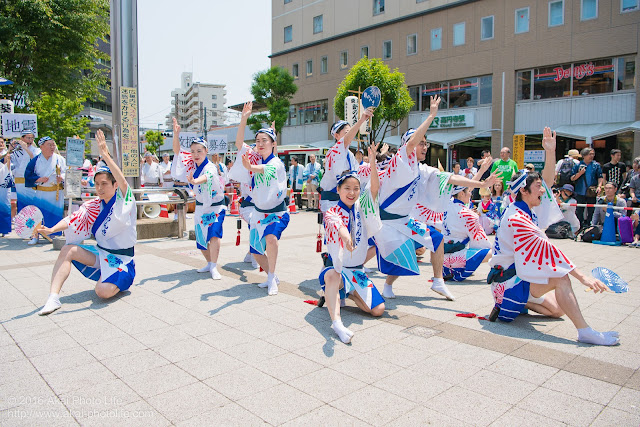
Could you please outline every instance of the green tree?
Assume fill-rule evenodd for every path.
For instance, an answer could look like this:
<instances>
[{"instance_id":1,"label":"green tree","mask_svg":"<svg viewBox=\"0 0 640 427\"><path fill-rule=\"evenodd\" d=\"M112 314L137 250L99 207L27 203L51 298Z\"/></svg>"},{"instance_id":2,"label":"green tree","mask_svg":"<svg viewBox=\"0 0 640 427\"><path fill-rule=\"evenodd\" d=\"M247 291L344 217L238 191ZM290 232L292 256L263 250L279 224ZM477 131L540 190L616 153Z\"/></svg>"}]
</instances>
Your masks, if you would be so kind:
<instances>
[{"instance_id":1,"label":"green tree","mask_svg":"<svg viewBox=\"0 0 640 427\"><path fill-rule=\"evenodd\" d=\"M275 122L276 134L280 133L287 119L290 105L290 100L298 89L294 82L293 76L291 76L287 70L281 67L274 66L267 70L259 72L254 75L254 80L250 89L255 101L266 105L268 113L256 114L248 118L247 122L251 129L256 131L264 125L262 124Z\"/></svg>"},{"instance_id":2,"label":"green tree","mask_svg":"<svg viewBox=\"0 0 640 427\"><path fill-rule=\"evenodd\" d=\"M399 72L397 68L392 72L382 60L377 58L371 59L364 57L354 65L338 87L334 102L334 111L337 116L344 119L344 99L348 96L355 95L348 90L363 90L370 86L377 86L381 92L381 103L376 109L372 124L371 138L375 141L382 142L386 133L398 127L401 121L406 118L414 103L405 84L404 74Z\"/></svg>"},{"instance_id":3,"label":"green tree","mask_svg":"<svg viewBox=\"0 0 640 427\"><path fill-rule=\"evenodd\" d=\"M145 134L146 145L145 146L148 151L153 154L157 154L157 150L164 142L164 137L160 131L148 130Z\"/></svg>"},{"instance_id":4,"label":"green tree","mask_svg":"<svg viewBox=\"0 0 640 427\"><path fill-rule=\"evenodd\" d=\"M59 149L63 149L66 145L66 138L77 135L83 138L89 131L88 124L90 120L87 118L80 118L76 116L83 110L83 105L80 99L66 96L55 93L44 93L32 104L31 111L38 115L38 133L40 137L49 136L55 140Z\"/></svg>"},{"instance_id":5,"label":"green tree","mask_svg":"<svg viewBox=\"0 0 640 427\"><path fill-rule=\"evenodd\" d=\"M0 93L13 100L19 110L29 110L42 93L55 93L84 101L87 97L96 98L100 95L96 86L105 83L107 79L105 70L95 67L97 60L108 58L96 48L98 40L105 40L109 31L109 0L1 0L0 7L0 75L13 81L14 85L0 86Z\"/></svg>"}]
</instances>

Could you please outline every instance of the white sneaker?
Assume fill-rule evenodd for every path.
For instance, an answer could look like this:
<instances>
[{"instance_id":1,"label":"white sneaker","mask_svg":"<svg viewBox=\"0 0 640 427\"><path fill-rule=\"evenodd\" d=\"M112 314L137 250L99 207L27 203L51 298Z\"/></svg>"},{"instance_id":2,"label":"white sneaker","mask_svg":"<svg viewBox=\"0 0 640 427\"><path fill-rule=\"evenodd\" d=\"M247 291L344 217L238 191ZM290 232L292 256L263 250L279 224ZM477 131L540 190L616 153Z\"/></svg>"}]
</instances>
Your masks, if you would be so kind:
<instances>
[{"instance_id":1,"label":"white sneaker","mask_svg":"<svg viewBox=\"0 0 640 427\"><path fill-rule=\"evenodd\" d=\"M443 279L441 283L437 282L436 279L432 279L433 283L431 287L431 290L443 296L447 299L451 301L455 301L455 297L451 294L446 285L445 285Z\"/></svg>"},{"instance_id":2,"label":"white sneaker","mask_svg":"<svg viewBox=\"0 0 640 427\"><path fill-rule=\"evenodd\" d=\"M255 259L249 251L245 256L243 262L248 263L254 263L255 261Z\"/></svg>"},{"instance_id":3,"label":"white sneaker","mask_svg":"<svg viewBox=\"0 0 640 427\"><path fill-rule=\"evenodd\" d=\"M34 237L26 244L30 245L34 245L38 244L39 240L38 236Z\"/></svg>"},{"instance_id":4,"label":"white sneaker","mask_svg":"<svg viewBox=\"0 0 640 427\"><path fill-rule=\"evenodd\" d=\"M211 268L210 262L209 264L208 262L205 266L197 270L198 273L205 273L210 272Z\"/></svg>"},{"instance_id":5,"label":"white sneaker","mask_svg":"<svg viewBox=\"0 0 640 427\"><path fill-rule=\"evenodd\" d=\"M217 267L212 267L210 270L211 275L213 280L221 280L222 277L220 273L218 272Z\"/></svg>"},{"instance_id":6,"label":"white sneaker","mask_svg":"<svg viewBox=\"0 0 640 427\"><path fill-rule=\"evenodd\" d=\"M47 315L54 312L55 311L61 307L61 302L60 302L58 297L53 297L55 296L50 295L47 301L42 309L38 313L40 316Z\"/></svg>"}]
</instances>

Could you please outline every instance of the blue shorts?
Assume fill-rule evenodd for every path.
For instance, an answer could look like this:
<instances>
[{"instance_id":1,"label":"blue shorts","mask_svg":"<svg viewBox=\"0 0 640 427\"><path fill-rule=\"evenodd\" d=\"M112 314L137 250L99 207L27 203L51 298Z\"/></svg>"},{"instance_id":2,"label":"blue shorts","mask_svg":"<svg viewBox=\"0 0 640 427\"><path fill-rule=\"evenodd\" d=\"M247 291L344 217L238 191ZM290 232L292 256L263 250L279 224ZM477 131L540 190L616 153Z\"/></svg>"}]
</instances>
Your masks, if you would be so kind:
<instances>
[{"instance_id":1,"label":"blue shorts","mask_svg":"<svg viewBox=\"0 0 640 427\"><path fill-rule=\"evenodd\" d=\"M279 220L268 225L265 230L263 234L263 239L268 235L273 235L278 239L276 240L280 240L282 232L286 229L290 220L290 217L288 213L285 213ZM250 246L250 253L259 254L260 253Z\"/></svg>"},{"instance_id":2,"label":"blue shorts","mask_svg":"<svg viewBox=\"0 0 640 427\"><path fill-rule=\"evenodd\" d=\"M223 223L225 218L226 212L225 208L219 212L219 216L216 222L210 224L207 230L207 236L206 241L209 242L213 237L219 238L223 238ZM207 250L208 248L203 246L196 242L197 244L197 248L201 250Z\"/></svg>"}]
</instances>

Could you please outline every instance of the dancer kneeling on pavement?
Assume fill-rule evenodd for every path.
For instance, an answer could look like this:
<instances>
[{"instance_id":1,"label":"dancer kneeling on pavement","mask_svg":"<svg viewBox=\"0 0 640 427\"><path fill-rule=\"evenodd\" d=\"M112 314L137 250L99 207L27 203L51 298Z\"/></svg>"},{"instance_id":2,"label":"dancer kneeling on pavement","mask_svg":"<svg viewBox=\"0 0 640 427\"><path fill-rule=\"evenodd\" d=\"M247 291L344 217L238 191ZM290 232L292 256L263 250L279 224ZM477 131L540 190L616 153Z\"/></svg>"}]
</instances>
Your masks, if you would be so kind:
<instances>
[{"instance_id":1,"label":"dancer kneeling on pavement","mask_svg":"<svg viewBox=\"0 0 640 427\"><path fill-rule=\"evenodd\" d=\"M456 187L453 191L453 196L444 215L443 227L444 245L444 277L450 277L454 281L462 281L471 276L481 263L488 262L491 257L491 243L481 225L478 214L468 207L471 197L471 190L466 187Z\"/></svg>"},{"instance_id":2,"label":"dancer kneeling on pavement","mask_svg":"<svg viewBox=\"0 0 640 427\"><path fill-rule=\"evenodd\" d=\"M182 182L188 182L195 194L196 202L194 217L195 234L197 247L202 253L207 262L205 266L196 271L200 273L210 273L213 280L220 280L222 276L217 269L217 264L223 232L223 224L226 212L226 207L224 193L224 178L220 176L219 169L207 159L208 147L208 142L202 138L197 138L190 142L190 152L180 146L180 127L174 117L173 122L174 133L173 138L173 149L175 155L171 170L173 179Z\"/></svg>"},{"instance_id":3,"label":"dancer kneeling on pavement","mask_svg":"<svg viewBox=\"0 0 640 427\"><path fill-rule=\"evenodd\" d=\"M136 221L137 215L135 198L123 174L109 154L104 134L98 129L96 137L100 154L106 165L97 168L94 179L98 198L86 202L75 212L51 228L45 227L40 229L40 233L51 234L65 230L67 244L62 248L53 269L49 298L39 314L47 315L61 307L59 293L70 272L72 263L85 277L97 281L95 291L98 297L106 299L115 296L118 292L127 290L132 284L135 276L134 247L136 240ZM90 238L93 234L98 246L79 245L82 240Z\"/></svg>"},{"instance_id":4,"label":"dancer kneeling on pavement","mask_svg":"<svg viewBox=\"0 0 640 427\"><path fill-rule=\"evenodd\" d=\"M489 186L497 179L493 173L486 181L474 181L459 175L441 172L434 168L418 163L425 160L428 147L425 136L426 132L438 111L439 97L431 97L429 117L416 129L409 129L402 137L402 145L390 160L388 166L380 175L379 205L382 229L374 238L378 253L378 262L381 273L388 275L383 290L384 298L396 298L391 286L399 276L420 275L416 254L416 243L428 249L431 253L431 262L433 269L432 290L450 300L455 299L446 286L443 277L443 265L444 253L441 233L433 227L421 222L414 208L419 202L436 212L444 211L455 184L475 188Z\"/></svg>"},{"instance_id":5,"label":"dancer kneeling on pavement","mask_svg":"<svg viewBox=\"0 0 640 427\"><path fill-rule=\"evenodd\" d=\"M379 185L377 173L372 173L369 185L361 195L360 181L356 172L347 170L339 179L337 185L337 192L340 198L337 205L329 209L325 215L325 227L327 234L327 246L330 258L329 266L325 267L320 274L319 279L323 289L332 323L331 327L344 343L349 343L354 333L343 325L340 315L340 299L347 297L351 298L361 310L375 316L381 316L385 309L384 300L364 271L364 264L369 249L368 238L378 232L381 226L376 199ZM369 147L369 160L374 166L376 146Z\"/></svg>"},{"instance_id":6,"label":"dancer kneeling on pavement","mask_svg":"<svg viewBox=\"0 0 640 427\"><path fill-rule=\"evenodd\" d=\"M277 139L275 131L271 128L262 128L255 134L256 152L243 142L245 128L247 120L252 111L252 102L247 102L244 106L236 140L238 155L248 177L236 179L241 182L251 181L250 194L255 206L250 219L250 250L259 264L268 274L267 280L258 286L268 288L268 295L277 295L279 278L275 275L280 236L288 224L290 219L285 201L287 186L287 175L283 162L273 154Z\"/></svg>"},{"instance_id":7,"label":"dancer kneeling on pavement","mask_svg":"<svg viewBox=\"0 0 640 427\"><path fill-rule=\"evenodd\" d=\"M583 317L571 284L570 275L595 292L603 292L607 287L601 282L580 272L562 252L550 242L542 229L563 217L547 185L554 181L555 133L552 137L550 128L545 128L542 141L546 156L545 168L543 172L544 181L537 172L524 172L513 177L508 190L515 195L515 201L509 205L502 218L495 239L493 256L490 262L492 268L488 278L496 305L489 320L497 318L510 323L526 308L550 317L560 317L566 314L578 330L578 341L599 345L614 345L619 342L618 333L614 331L600 333L590 328Z\"/></svg>"}]
</instances>

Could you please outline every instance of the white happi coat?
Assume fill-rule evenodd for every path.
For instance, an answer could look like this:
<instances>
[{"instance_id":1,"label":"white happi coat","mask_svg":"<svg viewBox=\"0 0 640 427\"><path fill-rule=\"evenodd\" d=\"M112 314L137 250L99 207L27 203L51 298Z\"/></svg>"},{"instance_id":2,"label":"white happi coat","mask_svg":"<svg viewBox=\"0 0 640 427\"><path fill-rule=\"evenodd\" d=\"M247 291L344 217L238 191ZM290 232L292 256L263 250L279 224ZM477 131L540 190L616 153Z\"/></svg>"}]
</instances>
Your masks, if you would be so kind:
<instances>
[{"instance_id":1,"label":"white happi coat","mask_svg":"<svg viewBox=\"0 0 640 427\"><path fill-rule=\"evenodd\" d=\"M420 176L419 189L416 202L410 215L419 221L442 230L442 224L444 213L448 206L452 191L454 187L447 183L452 173L442 172L438 169L424 164L419 164L419 172Z\"/></svg>"},{"instance_id":2,"label":"white happi coat","mask_svg":"<svg viewBox=\"0 0 640 427\"><path fill-rule=\"evenodd\" d=\"M11 202L10 198L11 188L13 184L13 175L11 169L4 163L4 159L6 152L0 154L0 233L5 234L9 233L11 230Z\"/></svg>"},{"instance_id":3,"label":"white happi coat","mask_svg":"<svg viewBox=\"0 0 640 427\"><path fill-rule=\"evenodd\" d=\"M196 165L189 151L181 149L180 153L174 159L172 166L172 176L175 181L187 182L188 175L192 173L194 179L204 175L207 180L204 184L188 185L195 192L196 206L194 217L194 224L197 244L206 248L208 243L208 230L210 226L219 221L225 220L221 212L226 210L224 195L224 185L223 180L214 164L206 158L199 166Z\"/></svg>"},{"instance_id":4,"label":"white happi coat","mask_svg":"<svg viewBox=\"0 0 640 427\"><path fill-rule=\"evenodd\" d=\"M480 223L478 214L460 202L452 198L448 204L444 217L443 226L443 234L445 241L461 242L469 238L468 246L471 248L484 249L491 249L491 243Z\"/></svg>"},{"instance_id":5,"label":"white happi coat","mask_svg":"<svg viewBox=\"0 0 640 427\"><path fill-rule=\"evenodd\" d=\"M358 171L358 163L353 154L348 148L344 146L344 142L342 138L334 144L332 148L328 150L325 160L325 170L320 183L322 190L327 192L336 193L337 185L338 180L345 170L354 171ZM337 193L334 197L337 200L328 200L324 196L320 201L320 208L323 213L338 203Z\"/></svg>"},{"instance_id":6,"label":"white happi coat","mask_svg":"<svg viewBox=\"0 0 640 427\"><path fill-rule=\"evenodd\" d=\"M40 153L30 161L24 173L26 186L34 189L32 203L42 211L44 219L44 225L48 227L53 227L63 218L64 208L64 189L53 190L60 187L57 181L58 174L56 170L58 166L60 171L60 176L64 182L66 170L66 160L60 155L54 152L48 160ZM49 180L44 183L35 183L36 179L45 177Z\"/></svg>"},{"instance_id":7,"label":"white happi coat","mask_svg":"<svg viewBox=\"0 0 640 427\"><path fill-rule=\"evenodd\" d=\"M27 153L19 146L11 155L11 165L16 189L18 210L21 210L25 206L32 204L35 196L35 189L25 187L24 182L24 174L27 166L31 159ZM29 148L34 157L40 154L41 150L33 143Z\"/></svg>"}]
</instances>

